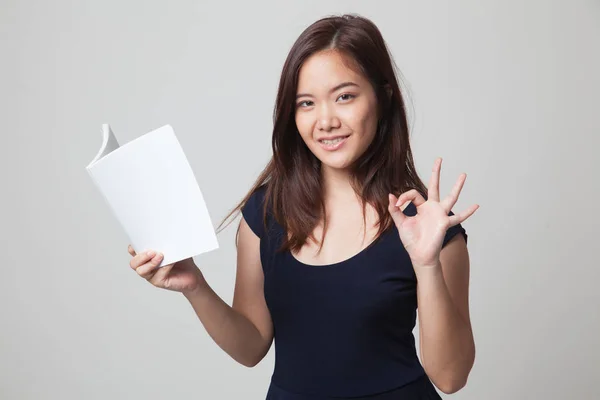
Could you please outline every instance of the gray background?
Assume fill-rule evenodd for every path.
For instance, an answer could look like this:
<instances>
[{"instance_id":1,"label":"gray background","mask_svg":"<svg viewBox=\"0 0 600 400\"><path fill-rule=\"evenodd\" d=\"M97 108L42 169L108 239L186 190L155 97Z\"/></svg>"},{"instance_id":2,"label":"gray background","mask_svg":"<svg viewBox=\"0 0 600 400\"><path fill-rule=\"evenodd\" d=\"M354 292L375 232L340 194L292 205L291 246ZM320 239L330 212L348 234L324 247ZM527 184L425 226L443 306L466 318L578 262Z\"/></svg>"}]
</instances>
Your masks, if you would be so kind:
<instances>
[{"instance_id":1,"label":"gray background","mask_svg":"<svg viewBox=\"0 0 600 400\"><path fill-rule=\"evenodd\" d=\"M469 173L457 210L476 202L482 206L467 223L472 263L471 306L478 356L467 387L452 397L459 399L555 399L600 397L596 382L600 373L598 267L598 174L600 66L600 3L596 1L551 1L357 2L231 2L15 1L0 1L1 210L0 345L0 399L130 399L196 398L201 399L263 399L273 367L273 351L253 370L237 364L211 341L182 295L154 288L129 269L128 240L84 170L99 149L101 123L110 123L122 144L167 123L172 124L198 179L215 225L247 190L270 156L271 116L279 74L290 45L308 24L329 13L356 12L371 18L379 26L410 89L413 144L418 169L426 179L436 155L444 157L442 189L446 194L460 172ZM221 249L195 258L216 291L230 304L235 274L234 226L219 235Z\"/></svg>"}]
</instances>

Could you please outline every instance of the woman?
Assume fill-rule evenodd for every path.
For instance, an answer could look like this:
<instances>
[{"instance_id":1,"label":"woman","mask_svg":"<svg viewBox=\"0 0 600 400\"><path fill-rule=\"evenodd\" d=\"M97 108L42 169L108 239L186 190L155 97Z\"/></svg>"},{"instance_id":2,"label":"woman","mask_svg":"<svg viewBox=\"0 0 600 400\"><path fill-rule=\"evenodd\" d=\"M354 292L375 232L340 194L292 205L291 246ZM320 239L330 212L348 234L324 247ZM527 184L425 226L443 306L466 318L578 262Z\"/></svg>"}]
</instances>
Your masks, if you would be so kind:
<instances>
[{"instance_id":1,"label":"woman","mask_svg":"<svg viewBox=\"0 0 600 400\"><path fill-rule=\"evenodd\" d=\"M427 188L418 177L412 158L404 104L387 47L377 27L365 18L347 15L320 19L305 30L293 46L283 68L275 107L272 159L236 210L243 212L238 232L237 270L233 303L231 307L215 294L191 258L159 269L161 255L153 251L138 254L130 247L132 269L155 286L182 292L215 342L234 359L249 368L262 360L276 339L276 362L267 399L324 399L329 398L428 399L439 398L431 382L445 393L454 393L465 385L474 361L475 350L468 308L469 259L466 243L467 235L461 224L477 210L477 204L456 215L452 212L466 177L462 174L448 197L439 198L440 158L436 162ZM420 360L417 356L413 333L419 304Z\"/></svg>"}]
</instances>

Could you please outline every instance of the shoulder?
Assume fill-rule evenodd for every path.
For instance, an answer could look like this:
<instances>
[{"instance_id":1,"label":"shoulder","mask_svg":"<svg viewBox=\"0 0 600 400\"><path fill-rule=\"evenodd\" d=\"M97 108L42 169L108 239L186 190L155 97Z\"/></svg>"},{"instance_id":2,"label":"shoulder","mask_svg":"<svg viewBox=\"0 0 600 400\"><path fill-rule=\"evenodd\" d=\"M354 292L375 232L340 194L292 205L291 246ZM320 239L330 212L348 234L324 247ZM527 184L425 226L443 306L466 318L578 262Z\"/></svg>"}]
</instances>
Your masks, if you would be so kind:
<instances>
[{"instance_id":1,"label":"shoulder","mask_svg":"<svg viewBox=\"0 0 600 400\"><path fill-rule=\"evenodd\" d=\"M246 201L242 206L241 211L246 222L257 236L262 238L264 234L265 205L266 195L266 186L261 184L257 189L250 193Z\"/></svg>"},{"instance_id":2,"label":"shoulder","mask_svg":"<svg viewBox=\"0 0 600 400\"><path fill-rule=\"evenodd\" d=\"M417 210L415 206L412 201L400 207L403 212L406 216L415 216L417 212Z\"/></svg>"},{"instance_id":3,"label":"shoulder","mask_svg":"<svg viewBox=\"0 0 600 400\"><path fill-rule=\"evenodd\" d=\"M442 247L444 247L455 237L459 235L464 238L465 242L468 240L468 236L462 224L458 224L449 228L446 232L443 242ZM417 209L415 205L411 202L404 207L403 212L406 216L415 216L417 213ZM450 216L455 215L451 210L448 215Z\"/></svg>"},{"instance_id":4,"label":"shoulder","mask_svg":"<svg viewBox=\"0 0 600 400\"><path fill-rule=\"evenodd\" d=\"M251 192L245 205L250 207L253 206L263 206L266 198L266 190L267 188L265 183L257 188L252 192Z\"/></svg>"}]
</instances>

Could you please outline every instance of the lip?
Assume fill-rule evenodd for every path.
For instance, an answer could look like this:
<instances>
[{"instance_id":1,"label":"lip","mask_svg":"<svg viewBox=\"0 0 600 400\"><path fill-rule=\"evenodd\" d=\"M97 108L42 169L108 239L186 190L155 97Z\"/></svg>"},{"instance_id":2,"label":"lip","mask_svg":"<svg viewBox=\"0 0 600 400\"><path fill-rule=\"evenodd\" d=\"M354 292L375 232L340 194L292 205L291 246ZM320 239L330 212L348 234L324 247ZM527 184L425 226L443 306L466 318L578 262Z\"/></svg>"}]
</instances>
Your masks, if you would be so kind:
<instances>
[{"instance_id":1,"label":"lip","mask_svg":"<svg viewBox=\"0 0 600 400\"><path fill-rule=\"evenodd\" d=\"M336 135L338 136L325 137L317 139L318 142L321 147L325 150L329 151L333 151L337 150L343 146L347 141L349 135ZM343 139L337 143L332 145L328 145L322 142L322 140L334 140L339 138Z\"/></svg>"}]
</instances>

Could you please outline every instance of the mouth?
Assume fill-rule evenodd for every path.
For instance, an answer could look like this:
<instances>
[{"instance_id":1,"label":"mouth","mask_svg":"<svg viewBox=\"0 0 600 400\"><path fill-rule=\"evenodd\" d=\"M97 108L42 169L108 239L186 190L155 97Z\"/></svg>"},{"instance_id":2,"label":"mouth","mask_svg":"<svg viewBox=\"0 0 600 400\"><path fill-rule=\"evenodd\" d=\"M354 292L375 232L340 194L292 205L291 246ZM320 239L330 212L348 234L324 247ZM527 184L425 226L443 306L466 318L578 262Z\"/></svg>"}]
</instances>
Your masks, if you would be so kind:
<instances>
[{"instance_id":1,"label":"mouth","mask_svg":"<svg viewBox=\"0 0 600 400\"><path fill-rule=\"evenodd\" d=\"M326 150L332 151L341 148L343 144L347 141L348 136L340 136L336 137L319 139L318 141L322 148Z\"/></svg>"}]
</instances>

